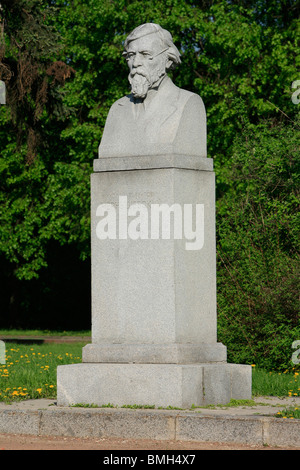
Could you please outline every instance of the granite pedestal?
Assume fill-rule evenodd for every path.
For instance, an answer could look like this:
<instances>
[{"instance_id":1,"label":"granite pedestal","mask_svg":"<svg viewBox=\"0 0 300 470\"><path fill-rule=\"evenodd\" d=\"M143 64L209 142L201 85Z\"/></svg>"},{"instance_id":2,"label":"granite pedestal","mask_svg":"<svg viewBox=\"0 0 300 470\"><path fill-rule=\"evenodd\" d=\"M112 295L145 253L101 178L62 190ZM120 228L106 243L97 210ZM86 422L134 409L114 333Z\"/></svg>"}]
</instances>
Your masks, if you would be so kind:
<instances>
[{"instance_id":1,"label":"granite pedestal","mask_svg":"<svg viewBox=\"0 0 300 470\"><path fill-rule=\"evenodd\" d=\"M251 399L251 366L227 363L226 347L217 341L215 215L215 177L211 159L177 154L147 156L100 158L94 162L94 172L91 176L91 248L92 270L92 343L83 348L82 364L58 366L58 405L81 403L103 405L109 403L120 406L132 404L185 407L229 402L231 398Z\"/></svg>"}]
</instances>

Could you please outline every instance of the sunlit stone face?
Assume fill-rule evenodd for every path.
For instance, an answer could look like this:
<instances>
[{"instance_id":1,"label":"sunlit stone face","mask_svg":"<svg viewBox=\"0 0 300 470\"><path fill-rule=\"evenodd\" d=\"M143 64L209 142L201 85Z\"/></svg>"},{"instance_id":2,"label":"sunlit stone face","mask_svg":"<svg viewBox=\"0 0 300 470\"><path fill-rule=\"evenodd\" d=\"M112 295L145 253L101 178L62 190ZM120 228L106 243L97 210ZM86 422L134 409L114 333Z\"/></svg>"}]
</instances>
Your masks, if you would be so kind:
<instances>
[{"instance_id":1,"label":"sunlit stone face","mask_svg":"<svg viewBox=\"0 0 300 470\"><path fill-rule=\"evenodd\" d=\"M130 42L127 52L126 57L130 72L128 78L131 85L131 92L135 98L145 98L148 92L148 90L152 88L166 72L166 62L167 58L166 53L166 49L163 49L161 41L155 33L151 35L147 35Z\"/></svg>"}]
</instances>

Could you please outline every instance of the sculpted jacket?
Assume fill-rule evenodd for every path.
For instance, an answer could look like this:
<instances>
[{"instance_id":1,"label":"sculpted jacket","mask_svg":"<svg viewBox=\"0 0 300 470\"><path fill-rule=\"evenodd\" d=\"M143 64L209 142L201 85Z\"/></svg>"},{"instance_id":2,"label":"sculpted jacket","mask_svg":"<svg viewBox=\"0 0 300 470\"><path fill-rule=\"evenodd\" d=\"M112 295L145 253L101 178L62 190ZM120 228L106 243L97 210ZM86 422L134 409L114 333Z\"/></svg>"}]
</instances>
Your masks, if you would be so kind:
<instances>
[{"instance_id":1,"label":"sculpted jacket","mask_svg":"<svg viewBox=\"0 0 300 470\"><path fill-rule=\"evenodd\" d=\"M204 104L200 96L177 87L167 75L157 89L151 89L143 102L134 99L132 95L125 96L114 103L110 109L99 148L99 157L112 157L172 154L191 155L206 157L206 116Z\"/></svg>"}]
</instances>

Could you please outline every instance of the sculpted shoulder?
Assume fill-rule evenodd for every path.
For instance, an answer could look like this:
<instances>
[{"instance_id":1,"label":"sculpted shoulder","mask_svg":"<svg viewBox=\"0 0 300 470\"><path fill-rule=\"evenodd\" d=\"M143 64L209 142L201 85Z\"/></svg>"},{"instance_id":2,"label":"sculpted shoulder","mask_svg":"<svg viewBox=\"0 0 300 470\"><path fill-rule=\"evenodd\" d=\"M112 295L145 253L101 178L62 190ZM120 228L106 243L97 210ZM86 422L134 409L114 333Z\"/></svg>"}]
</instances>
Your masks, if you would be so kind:
<instances>
[{"instance_id":1,"label":"sculpted shoulder","mask_svg":"<svg viewBox=\"0 0 300 470\"><path fill-rule=\"evenodd\" d=\"M111 109L115 107L128 105L132 101L132 97L129 93L129 95L126 95L117 100L112 104Z\"/></svg>"},{"instance_id":2,"label":"sculpted shoulder","mask_svg":"<svg viewBox=\"0 0 300 470\"><path fill-rule=\"evenodd\" d=\"M183 109L187 103L191 104L193 103L196 107L198 103L198 106L202 109L204 109L204 105L202 100L200 96L195 93L179 87L173 83L173 82L168 76L165 81L165 85L162 92L165 92L165 99L170 102L170 104L176 105L179 108Z\"/></svg>"},{"instance_id":3,"label":"sculpted shoulder","mask_svg":"<svg viewBox=\"0 0 300 470\"><path fill-rule=\"evenodd\" d=\"M184 89L179 88L180 92L180 98L185 104L189 103L188 104L197 106L197 105L204 109L204 104L202 98L197 94Z\"/></svg>"}]
</instances>

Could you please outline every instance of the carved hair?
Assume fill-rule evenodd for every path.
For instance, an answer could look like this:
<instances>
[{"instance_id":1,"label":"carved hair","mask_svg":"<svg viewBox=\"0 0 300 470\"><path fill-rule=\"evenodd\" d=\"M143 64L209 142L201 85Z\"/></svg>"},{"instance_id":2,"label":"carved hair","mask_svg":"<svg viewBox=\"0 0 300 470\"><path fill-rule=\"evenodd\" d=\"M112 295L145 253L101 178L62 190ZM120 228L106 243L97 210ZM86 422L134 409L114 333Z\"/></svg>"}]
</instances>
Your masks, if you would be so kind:
<instances>
[{"instance_id":1,"label":"carved hair","mask_svg":"<svg viewBox=\"0 0 300 470\"><path fill-rule=\"evenodd\" d=\"M147 23L141 25L136 28L129 34L124 43L125 55L128 49L129 43L137 39L154 33L158 35L162 43L162 49L167 49L168 58L172 61L172 65L167 69L174 69L177 65L181 63L180 54L177 48L173 42L170 32L164 29L157 24L153 23Z\"/></svg>"}]
</instances>

